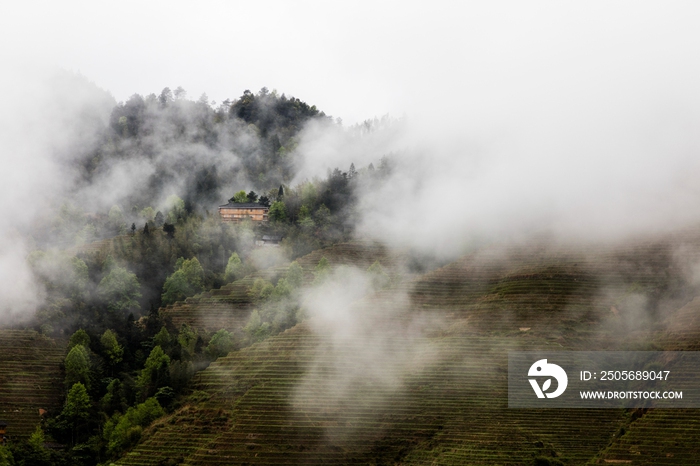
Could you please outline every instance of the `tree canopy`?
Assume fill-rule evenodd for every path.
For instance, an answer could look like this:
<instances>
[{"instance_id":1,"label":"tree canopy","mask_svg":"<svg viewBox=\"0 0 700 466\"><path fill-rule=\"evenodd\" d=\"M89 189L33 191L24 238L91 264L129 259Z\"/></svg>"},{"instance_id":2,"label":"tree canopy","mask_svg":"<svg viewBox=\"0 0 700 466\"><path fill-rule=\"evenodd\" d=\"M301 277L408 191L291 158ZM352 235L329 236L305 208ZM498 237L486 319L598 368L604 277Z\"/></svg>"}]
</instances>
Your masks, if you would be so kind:
<instances>
[{"instance_id":1,"label":"tree canopy","mask_svg":"<svg viewBox=\"0 0 700 466\"><path fill-rule=\"evenodd\" d=\"M91 406L91 402L86 387L81 382L75 382L69 391L62 412L62 416L69 422L74 424L81 421L85 421L89 415Z\"/></svg>"},{"instance_id":2,"label":"tree canopy","mask_svg":"<svg viewBox=\"0 0 700 466\"><path fill-rule=\"evenodd\" d=\"M103 334L100 341L101 345L110 365L115 366L121 362L123 358L124 350L117 340L117 336L111 329L107 329Z\"/></svg>"},{"instance_id":3,"label":"tree canopy","mask_svg":"<svg viewBox=\"0 0 700 466\"><path fill-rule=\"evenodd\" d=\"M236 193L230 200L231 202L236 203L245 203L249 202L248 196L244 190L241 190Z\"/></svg>"},{"instance_id":4,"label":"tree canopy","mask_svg":"<svg viewBox=\"0 0 700 466\"><path fill-rule=\"evenodd\" d=\"M88 350L90 346L90 337L87 332L83 329L79 329L71 335L68 345L68 349L70 350L74 347L78 345L82 345Z\"/></svg>"},{"instance_id":5,"label":"tree canopy","mask_svg":"<svg viewBox=\"0 0 700 466\"><path fill-rule=\"evenodd\" d=\"M234 349L235 345L233 335L225 329L221 329L215 333L210 340L206 350L214 358L216 358L224 356Z\"/></svg>"},{"instance_id":6,"label":"tree canopy","mask_svg":"<svg viewBox=\"0 0 700 466\"><path fill-rule=\"evenodd\" d=\"M270 220L278 222L284 222L287 218L287 212L286 207L284 203L280 201L277 201L271 204L268 215Z\"/></svg>"},{"instance_id":7,"label":"tree canopy","mask_svg":"<svg viewBox=\"0 0 700 466\"><path fill-rule=\"evenodd\" d=\"M228 282L238 279L242 278L242 273L243 275L245 269L239 256L236 252L233 252L229 258L225 271L224 276L224 280Z\"/></svg>"},{"instance_id":8,"label":"tree canopy","mask_svg":"<svg viewBox=\"0 0 700 466\"><path fill-rule=\"evenodd\" d=\"M166 279L163 289L162 300L164 304L170 304L201 292L203 288L204 271L196 257L189 259L180 258L176 265L176 271Z\"/></svg>"},{"instance_id":9,"label":"tree canopy","mask_svg":"<svg viewBox=\"0 0 700 466\"><path fill-rule=\"evenodd\" d=\"M158 309L206 290L215 289L271 266L281 266L278 256L297 258L314 250L351 238L357 212L355 190L368 189L393 166L384 158L375 174L369 168L331 169L327 175L291 185L298 174L299 132L312 118L317 125L333 124L322 112L300 100L263 89L257 94L247 91L239 98L216 107L204 96L196 101L188 100L185 89L175 87L145 97L136 95L114 107L109 124L86 156L76 161L82 182L89 186L118 165L154 166L154 174L144 173L127 193L120 193L101 212L64 202L47 222L49 234L32 233L32 243L38 246L27 258L33 274L47 294L31 325L45 335L63 339L72 332L65 361L64 415L49 417L44 428L55 441L67 444L77 425L85 431L74 450L75 456L92 455L106 465L138 439L144 427L182 396L193 374L217 357L291 327L304 317L299 305L307 272L293 261L284 275L257 279L247 292L255 307L245 328L220 330L214 334L193 325L176 326ZM221 192L236 191L230 202L255 203L269 208L269 222L231 224L220 221L215 209L222 203ZM260 247L258 242L265 234L280 239L278 248ZM328 261L322 259L314 274L318 282L328 274ZM51 464L41 440L35 457ZM49 252L54 241L66 246L64 253ZM35 464L27 452L17 463ZM235 163L221 163L223 153Z\"/></svg>"},{"instance_id":10,"label":"tree canopy","mask_svg":"<svg viewBox=\"0 0 700 466\"><path fill-rule=\"evenodd\" d=\"M137 379L137 386L141 389L143 398L145 398L154 394L159 387L167 386L170 382L170 376L169 372L170 358L164 352L160 346L155 346L149 355Z\"/></svg>"},{"instance_id":11,"label":"tree canopy","mask_svg":"<svg viewBox=\"0 0 700 466\"><path fill-rule=\"evenodd\" d=\"M135 274L122 267L117 266L113 266L101 281L98 286L98 295L103 299L109 310L114 311L126 311L139 308L138 300L141 296L139 281Z\"/></svg>"},{"instance_id":12,"label":"tree canopy","mask_svg":"<svg viewBox=\"0 0 700 466\"><path fill-rule=\"evenodd\" d=\"M90 387L90 363L88 350L83 345L77 344L68 353L64 361L65 371L65 383L66 387L71 387L77 383L82 383L85 387Z\"/></svg>"}]
</instances>

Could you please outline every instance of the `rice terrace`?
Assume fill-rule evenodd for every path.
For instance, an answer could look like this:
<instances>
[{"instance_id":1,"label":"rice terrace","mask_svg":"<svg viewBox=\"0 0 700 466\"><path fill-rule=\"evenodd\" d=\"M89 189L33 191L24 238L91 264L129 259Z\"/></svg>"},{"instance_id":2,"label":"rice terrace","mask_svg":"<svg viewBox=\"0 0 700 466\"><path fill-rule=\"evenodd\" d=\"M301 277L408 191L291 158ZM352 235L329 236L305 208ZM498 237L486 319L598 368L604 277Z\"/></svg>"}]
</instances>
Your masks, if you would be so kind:
<instances>
[{"instance_id":1,"label":"rice terrace","mask_svg":"<svg viewBox=\"0 0 700 466\"><path fill-rule=\"evenodd\" d=\"M168 413L152 422L116 464L148 465L172 464L691 464L697 453L700 433L696 410L512 410L507 407L507 351L529 349L696 349L700 328L693 286L684 281L684 267L700 257L700 230L620 246L576 248L545 245L489 246L426 273L407 273L407 257L370 242L339 243L299 258L303 289L312 287L317 264L325 257L332 277L354 268L364 271L377 261L388 279L378 290L371 288L348 305L348 314L361 316L364 327L349 337L324 331L323 316L309 317L288 329L215 359L206 369L199 371ZM60 410L60 374L67 341L45 337L30 330L5 330L2 335L2 406L11 439L27 438L41 421L37 408ZM221 328L242 334L255 303L250 294L256 280L265 277L273 283L288 274L289 264L272 267L159 309L159 317L209 336ZM647 304L652 321L644 330L636 321L635 297L644 292L655 300Z\"/></svg>"}]
</instances>

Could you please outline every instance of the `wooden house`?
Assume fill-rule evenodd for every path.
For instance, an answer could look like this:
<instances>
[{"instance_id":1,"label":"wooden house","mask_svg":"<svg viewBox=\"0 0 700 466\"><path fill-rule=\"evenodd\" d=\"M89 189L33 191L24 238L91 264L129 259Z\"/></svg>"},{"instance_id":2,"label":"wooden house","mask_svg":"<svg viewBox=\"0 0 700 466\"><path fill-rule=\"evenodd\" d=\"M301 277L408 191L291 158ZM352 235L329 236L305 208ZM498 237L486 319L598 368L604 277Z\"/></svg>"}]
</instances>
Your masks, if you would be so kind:
<instances>
[{"instance_id":1,"label":"wooden house","mask_svg":"<svg viewBox=\"0 0 700 466\"><path fill-rule=\"evenodd\" d=\"M229 202L228 204L219 206L219 212L221 220L225 222L239 222L245 219L249 219L255 222L264 222L268 220L269 207L264 206L256 203L237 203Z\"/></svg>"}]
</instances>

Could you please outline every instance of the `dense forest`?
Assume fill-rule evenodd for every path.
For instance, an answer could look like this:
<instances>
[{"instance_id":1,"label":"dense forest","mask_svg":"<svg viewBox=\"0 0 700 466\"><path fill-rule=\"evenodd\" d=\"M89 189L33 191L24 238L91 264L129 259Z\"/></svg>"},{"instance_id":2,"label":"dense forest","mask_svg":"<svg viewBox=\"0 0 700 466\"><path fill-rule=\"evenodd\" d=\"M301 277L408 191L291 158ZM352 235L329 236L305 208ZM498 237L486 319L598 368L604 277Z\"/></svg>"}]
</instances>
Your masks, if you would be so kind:
<instances>
[{"instance_id":1,"label":"dense forest","mask_svg":"<svg viewBox=\"0 0 700 466\"><path fill-rule=\"evenodd\" d=\"M96 144L73 163L80 176L72 197L57 200L52 213L37 223L29 234L34 248L27 259L41 288L43 303L30 321L16 324L69 344L65 362L64 409L48 413L30 440L0 447L0 465L109 464L137 441L143 428L176 406L192 375L218 357L290 327L300 319L301 268L294 262L276 283L258 279L250 292L258 306L241 332L220 331L209 335L183 324L179 329L158 313L159 308L210 289L215 289L264 268L292 260L316 249L350 238L357 213L357 191L381 184L391 170L392 155L381 157L375 166L328 169L326 177L295 183L298 135L310 120L329 125L341 124L301 100L263 88L256 94L246 90L240 98L214 107L204 95L198 101L188 100L183 89L164 89L159 95L135 96L113 108L108 125L100 129ZM216 208L225 202L256 203L270 207L268 222L222 223ZM115 199L108 209L81 200L81 195L98 191L100 199ZM254 243L265 235L281 237L280 247L262 250ZM321 261L316 270L317 280L323 280L327 264ZM369 121L355 129L358 135L378 122ZM151 166L141 178L127 175Z\"/></svg>"}]
</instances>

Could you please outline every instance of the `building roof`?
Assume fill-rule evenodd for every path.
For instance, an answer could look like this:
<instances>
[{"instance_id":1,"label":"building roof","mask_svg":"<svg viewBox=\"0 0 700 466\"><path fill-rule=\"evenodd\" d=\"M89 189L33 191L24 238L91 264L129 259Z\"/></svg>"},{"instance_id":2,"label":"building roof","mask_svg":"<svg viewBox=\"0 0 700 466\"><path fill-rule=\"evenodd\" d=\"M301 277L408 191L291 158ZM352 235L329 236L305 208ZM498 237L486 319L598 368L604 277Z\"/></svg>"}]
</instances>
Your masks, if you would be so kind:
<instances>
[{"instance_id":1,"label":"building roof","mask_svg":"<svg viewBox=\"0 0 700 466\"><path fill-rule=\"evenodd\" d=\"M268 209L269 207L264 206L257 203L233 203L229 202L228 204L219 206L219 208L228 208L249 209L253 208L252 209L256 208L261 209Z\"/></svg>"}]
</instances>

